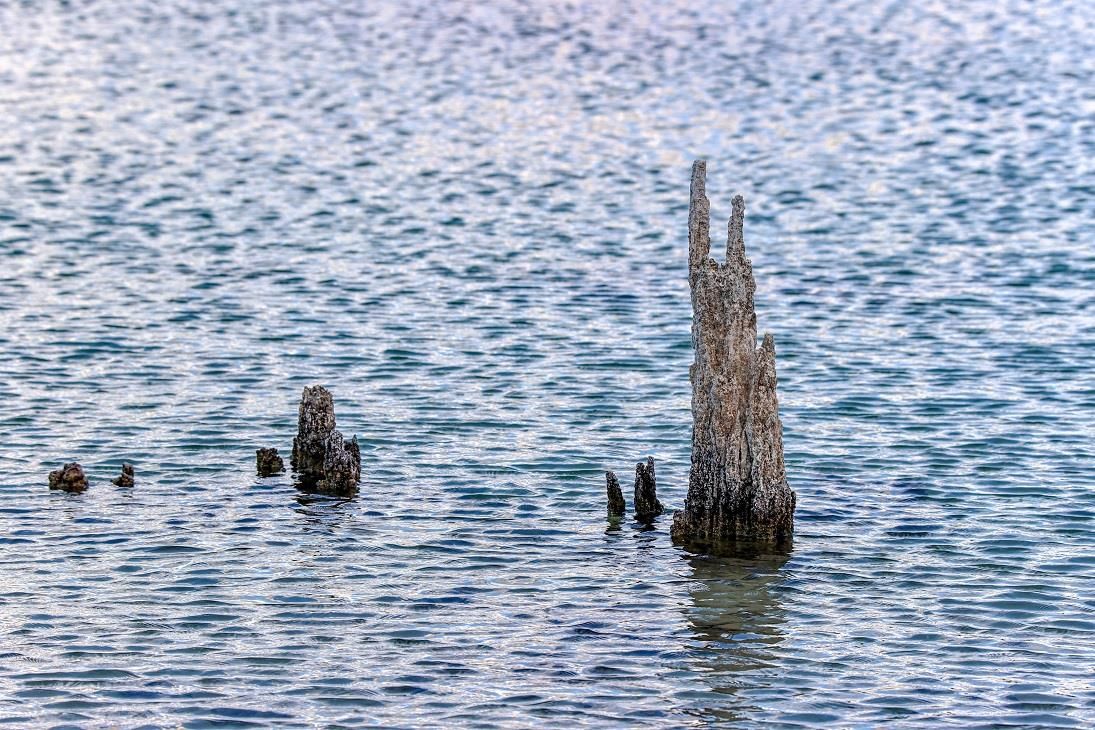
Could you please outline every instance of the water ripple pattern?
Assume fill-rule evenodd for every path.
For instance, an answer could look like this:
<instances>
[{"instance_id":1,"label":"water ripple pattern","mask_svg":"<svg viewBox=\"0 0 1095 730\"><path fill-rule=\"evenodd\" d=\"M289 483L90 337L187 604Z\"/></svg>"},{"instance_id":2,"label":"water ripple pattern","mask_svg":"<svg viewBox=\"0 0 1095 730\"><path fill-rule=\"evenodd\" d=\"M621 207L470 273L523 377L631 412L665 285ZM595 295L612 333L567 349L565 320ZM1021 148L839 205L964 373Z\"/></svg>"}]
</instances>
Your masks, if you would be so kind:
<instances>
[{"instance_id":1,"label":"water ripple pattern","mask_svg":"<svg viewBox=\"0 0 1095 730\"><path fill-rule=\"evenodd\" d=\"M1095 6L1086 2L584 2L80 1L0 4L0 724L13 727L789 727L1089 727L1095 723L1095 190ZM666 506L681 507L689 468L690 325L686 233L689 164L708 157L715 231L724 224L734 192L747 197L746 239L756 272L759 327L776 335L788 474L800 500L792 554L713 560L673 548L666 514L651 528L605 524L603 473L654 455ZM296 491L290 476L255 478L255 447L289 448L301 387L316 382L334 391L340 429L361 439L365 474L359 498L341 501ZM82 496L48 492L46 472L78 458L93 484ZM137 466L131 491L108 483L124 460Z\"/></svg>"}]
</instances>

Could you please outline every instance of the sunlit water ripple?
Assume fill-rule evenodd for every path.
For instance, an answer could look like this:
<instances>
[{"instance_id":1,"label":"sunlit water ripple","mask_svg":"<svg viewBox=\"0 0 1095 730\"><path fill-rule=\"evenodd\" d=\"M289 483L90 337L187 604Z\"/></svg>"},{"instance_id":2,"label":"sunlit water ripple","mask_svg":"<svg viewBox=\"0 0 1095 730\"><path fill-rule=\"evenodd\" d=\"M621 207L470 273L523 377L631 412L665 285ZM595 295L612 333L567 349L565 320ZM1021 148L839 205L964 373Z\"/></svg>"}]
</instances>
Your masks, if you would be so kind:
<instances>
[{"instance_id":1,"label":"sunlit water ripple","mask_svg":"<svg viewBox=\"0 0 1095 730\"><path fill-rule=\"evenodd\" d=\"M1095 154L1095 6L1085 2L855 3L440 3L154 2L0 4L0 702L0 714L12 727L689 726L734 719L743 726L1090 726L1095 720L1095 378L1095 208L1091 164ZM747 196L746 240L757 277L759 326L776 334L788 472L799 501L793 554L732 560L691 556L670 545L667 516L647 531L634 524L605 529L603 469L628 473L640 456L657 458L662 502L682 505L689 461L689 311L685 235L689 162L708 157L716 230L737 191ZM334 390L340 427L362 440L365 474L360 497L345 502L298 493L289 477L254 478L254 447L289 447L301 387L319 381ZM48 492L45 473L70 458L83 461L94 484L83 496ZM136 489L109 485L123 459L136 463Z\"/></svg>"}]
</instances>

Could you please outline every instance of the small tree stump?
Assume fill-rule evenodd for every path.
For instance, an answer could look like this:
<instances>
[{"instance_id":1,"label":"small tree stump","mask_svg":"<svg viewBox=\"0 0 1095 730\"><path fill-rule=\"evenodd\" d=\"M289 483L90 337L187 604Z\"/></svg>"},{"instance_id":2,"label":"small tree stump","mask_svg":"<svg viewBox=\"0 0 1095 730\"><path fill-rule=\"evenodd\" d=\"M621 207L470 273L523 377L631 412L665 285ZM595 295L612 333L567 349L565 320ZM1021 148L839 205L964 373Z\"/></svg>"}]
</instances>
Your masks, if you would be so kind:
<instances>
[{"instance_id":1,"label":"small tree stump","mask_svg":"<svg viewBox=\"0 0 1095 730\"><path fill-rule=\"evenodd\" d=\"M318 386L304 387L298 411L298 433L293 442L291 464L295 471L305 480L318 481L323 478L327 438L335 428L335 415L332 395L325 387Z\"/></svg>"},{"instance_id":2,"label":"small tree stump","mask_svg":"<svg viewBox=\"0 0 1095 730\"><path fill-rule=\"evenodd\" d=\"M626 506L618 478L613 471L606 471L606 477L607 499L607 513L610 518L623 516L626 511Z\"/></svg>"},{"instance_id":3,"label":"small tree stump","mask_svg":"<svg viewBox=\"0 0 1095 730\"><path fill-rule=\"evenodd\" d=\"M285 468L283 459L280 456L276 448L260 448L256 450L256 465L258 475L264 477L271 476L283 472Z\"/></svg>"},{"instance_id":4,"label":"small tree stump","mask_svg":"<svg viewBox=\"0 0 1095 730\"><path fill-rule=\"evenodd\" d=\"M332 395L325 387L318 386L304 387L298 413L298 433L293 442L291 464L299 476L302 486L343 494L353 491L360 479L360 449L355 437L347 442L337 429Z\"/></svg>"},{"instance_id":5,"label":"small tree stump","mask_svg":"<svg viewBox=\"0 0 1095 730\"><path fill-rule=\"evenodd\" d=\"M316 486L326 491L341 494L349 493L355 490L360 478L360 450L355 436L349 441L344 440L342 434L336 429L331 432L325 445L325 453L323 465L323 475Z\"/></svg>"},{"instance_id":6,"label":"small tree stump","mask_svg":"<svg viewBox=\"0 0 1095 730\"><path fill-rule=\"evenodd\" d=\"M48 476L49 488L69 492L84 492L89 486L82 466L77 462L65 463L61 469L50 472Z\"/></svg>"},{"instance_id":7,"label":"small tree stump","mask_svg":"<svg viewBox=\"0 0 1095 730\"><path fill-rule=\"evenodd\" d=\"M129 488L134 486L135 482L135 471L133 465L128 463L123 463L120 475L111 481L116 486Z\"/></svg>"},{"instance_id":8,"label":"small tree stump","mask_svg":"<svg viewBox=\"0 0 1095 730\"><path fill-rule=\"evenodd\" d=\"M656 494L655 465L652 457L648 457L646 462L640 462L636 463L634 490L634 506L636 519L643 522L650 522L655 517L663 513L664 509L662 505L658 500Z\"/></svg>"}]
</instances>

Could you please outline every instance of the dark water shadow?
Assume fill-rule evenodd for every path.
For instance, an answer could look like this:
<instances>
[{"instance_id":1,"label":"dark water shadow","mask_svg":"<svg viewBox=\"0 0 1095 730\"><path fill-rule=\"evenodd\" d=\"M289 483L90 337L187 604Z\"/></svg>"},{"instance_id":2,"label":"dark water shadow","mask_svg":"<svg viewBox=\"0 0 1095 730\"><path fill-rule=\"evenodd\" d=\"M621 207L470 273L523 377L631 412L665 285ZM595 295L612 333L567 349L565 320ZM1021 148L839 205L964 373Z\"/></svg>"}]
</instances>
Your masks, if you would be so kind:
<instances>
[{"instance_id":1,"label":"dark water shadow","mask_svg":"<svg viewBox=\"0 0 1095 730\"><path fill-rule=\"evenodd\" d=\"M627 523L626 517L619 515L608 515L606 518L605 536L620 536L623 532L623 530Z\"/></svg>"},{"instance_id":2,"label":"dark water shadow","mask_svg":"<svg viewBox=\"0 0 1095 730\"><path fill-rule=\"evenodd\" d=\"M324 488L315 482L304 477L293 471L293 485L297 491L295 501L301 506L295 509L300 514L308 518L309 522L324 524L345 519L348 506L353 504L359 492L359 486L355 486L352 490L332 490Z\"/></svg>"},{"instance_id":3,"label":"dark water shadow","mask_svg":"<svg viewBox=\"0 0 1095 730\"><path fill-rule=\"evenodd\" d=\"M305 495L321 498L350 501L354 499L360 491L360 485L356 485L350 489L329 489L316 480L302 475L294 471L292 475L293 485L301 494L298 500L306 499Z\"/></svg>"},{"instance_id":4,"label":"dark water shadow","mask_svg":"<svg viewBox=\"0 0 1095 730\"><path fill-rule=\"evenodd\" d=\"M761 709L751 698L758 689L762 695L770 683L775 669L776 648L785 638L786 613L781 603L779 588L786 578L783 567L791 557L789 552L773 553L756 547L731 556L693 555L686 558L691 568L690 604L686 609L686 619L694 637L689 662L696 675L704 678L710 692L726 698L709 695L687 712L708 719L740 722L748 719Z\"/></svg>"},{"instance_id":5,"label":"dark water shadow","mask_svg":"<svg viewBox=\"0 0 1095 730\"><path fill-rule=\"evenodd\" d=\"M323 534L333 535L347 525L352 524L354 500L322 494L312 493L300 493L294 498L298 505L293 509L302 519L302 527L307 532L317 531Z\"/></svg>"}]
</instances>

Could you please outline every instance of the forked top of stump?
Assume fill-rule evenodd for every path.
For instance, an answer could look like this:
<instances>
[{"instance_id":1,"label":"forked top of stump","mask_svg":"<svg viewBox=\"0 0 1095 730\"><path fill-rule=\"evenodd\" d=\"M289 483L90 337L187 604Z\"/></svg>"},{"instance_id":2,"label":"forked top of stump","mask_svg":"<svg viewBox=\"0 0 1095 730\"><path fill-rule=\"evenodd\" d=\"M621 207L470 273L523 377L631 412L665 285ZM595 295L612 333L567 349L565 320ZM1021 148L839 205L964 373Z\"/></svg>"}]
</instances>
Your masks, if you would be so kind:
<instances>
[{"instance_id":1,"label":"forked top of stump","mask_svg":"<svg viewBox=\"0 0 1095 730\"><path fill-rule=\"evenodd\" d=\"M692 464L684 510L674 516L673 533L677 542L712 546L758 540L779 542L789 539L792 531L795 496L786 482L776 388L775 347L769 334L758 349L754 298L756 286L744 241L744 198L735 195L727 231L725 260L720 263L710 257L710 208L706 193L706 162L698 159L692 167L689 214L689 279L693 309L692 336L695 358L690 370L693 421Z\"/></svg>"}]
</instances>

